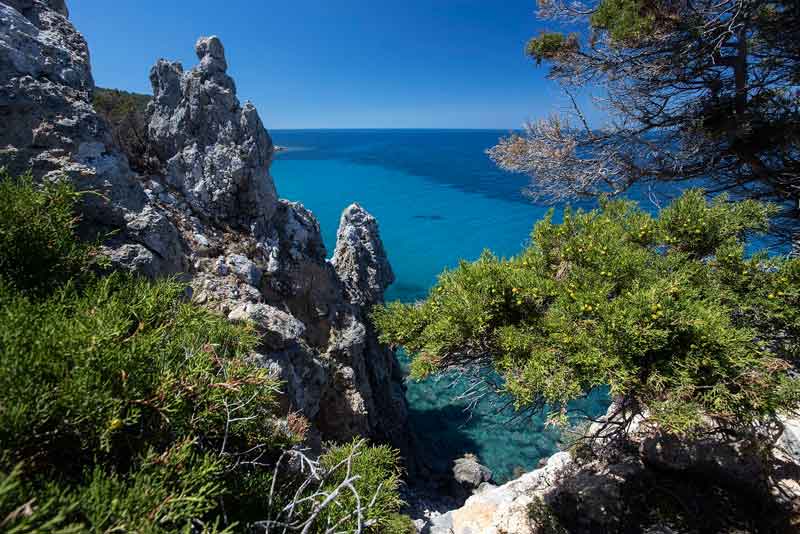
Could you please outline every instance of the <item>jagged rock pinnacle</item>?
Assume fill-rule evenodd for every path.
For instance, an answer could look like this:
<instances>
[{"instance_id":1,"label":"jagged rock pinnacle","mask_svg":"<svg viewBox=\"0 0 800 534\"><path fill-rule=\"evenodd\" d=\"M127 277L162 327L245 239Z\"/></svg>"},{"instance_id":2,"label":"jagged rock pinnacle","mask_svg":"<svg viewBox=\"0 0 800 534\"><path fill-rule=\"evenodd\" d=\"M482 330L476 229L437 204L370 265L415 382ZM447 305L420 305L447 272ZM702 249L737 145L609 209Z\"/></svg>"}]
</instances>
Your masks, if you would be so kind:
<instances>
[{"instance_id":1,"label":"jagged rock pinnacle","mask_svg":"<svg viewBox=\"0 0 800 534\"><path fill-rule=\"evenodd\" d=\"M345 209L341 217L337 237L336 248L331 262L343 284L351 303L359 305L370 305L382 301L385 289L394 281L394 274L390 265L379 234L377 220L358 204L354 203Z\"/></svg>"},{"instance_id":2,"label":"jagged rock pinnacle","mask_svg":"<svg viewBox=\"0 0 800 534\"><path fill-rule=\"evenodd\" d=\"M277 194L269 173L273 144L253 104L240 105L233 80L226 73L227 65L223 46L218 37L200 37L195 46L200 64L186 72L179 63L159 60L150 71L154 97L149 109L149 135L155 149L164 166L168 182L182 192L196 212L211 219L233 224L241 228L263 231L277 208Z\"/></svg>"}]
</instances>

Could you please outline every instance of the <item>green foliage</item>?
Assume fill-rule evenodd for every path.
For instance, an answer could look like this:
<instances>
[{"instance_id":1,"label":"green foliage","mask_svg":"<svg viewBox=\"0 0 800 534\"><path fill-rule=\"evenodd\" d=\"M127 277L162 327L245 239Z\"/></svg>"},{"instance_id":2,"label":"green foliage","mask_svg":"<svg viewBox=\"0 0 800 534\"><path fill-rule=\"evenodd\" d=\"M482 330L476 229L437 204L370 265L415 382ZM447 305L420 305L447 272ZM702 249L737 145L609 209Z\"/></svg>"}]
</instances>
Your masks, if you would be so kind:
<instances>
[{"instance_id":1,"label":"green foliage","mask_svg":"<svg viewBox=\"0 0 800 534\"><path fill-rule=\"evenodd\" d=\"M114 89L106 89L97 87L94 91L93 96L93 104L95 109L114 124L118 124L126 120L132 115L144 115L148 104L151 100L151 96Z\"/></svg>"},{"instance_id":2,"label":"green foliage","mask_svg":"<svg viewBox=\"0 0 800 534\"><path fill-rule=\"evenodd\" d=\"M0 374L3 401L0 405L0 447L5 465L23 464L27 493L57 499L61 509L75 507L68 519L100 532L136 523L140 532L172 532L216 509L227 487L225 469L235 455L261 443L276 453L293 440L279 431L272 411L277 383L266 371L245 359L256 340L251 332L184 301L182 285L169 281L152 283L119 273L90 282L81 291L68 284L46 299L36 301L0 287L0 342L3 358ZM226 426L227 406L246 406L235 415L245 418ZM252 476L239 472L236 477Z\"/></svg>"},{"instance_id":3,"label":"green foliage","mask_svg":"<svg viewBox=\"0 0 800 534\"><path fill-rule=\"evenodd\" d=\"M652 33L655 27L656 21L655 15L646 9L647 4L642 0L602 0L591 17L590 23L594 29L607 31L612 41L620 43L630 43L638 41Z\"/></svg>"},{"instance_id":4,"label":"green foliage","mask_svg":"<svg viewBox=\"0 0 800 534\"><path fill-rule=\"evenodd\" d=\"M565 212L563 223L553 224L552 215L535 225L531 245L517 257L505 260L486 252L474 263L462 262L457 269L444 272L424 303L409 305L394 303L376 309L372 314L384 342L402 345L413 355L412 373L416 378L489 356L519 408L549 405L565 420L567 403L601 386L609 386L611 395L631 398L663 428L678 434L698 429L706 415L736 427L799 405L800 383L787 371L800 361L800 261L745 254L744 240L749 233L765 230L772 207L752 201L731 204L722 196L708 204L700 190L688 191L655 219L626 201L604 202L601 210Z\"/></svg>"},{"instance_id":5,"label":"green foliage","mask_svg":"<svg viewBox=\"0 0 800 534\"><path fill-rule=\"evenodd\" d=\"M0 229L0 389L0 530L13 533L132 532L145 533L246 531L248 523L265 517L274 463L284 450L300 441L277 416L275 398L279 390L278 380L249 356L259 341L251 327L231 324L223 317L187 302L184 286L175 280L149 281L123 272L100 277L90 270L94 249L75 240L73 206L78 196L64 184L37 186L29 178L13 179L5 175L0 180L4 201ZM382 486L370 516L377 525L389 521L398 506L396 452L384 447L366 448L354 467L364 492ZM346 500L331 508L331 514L347 514L352 503ZM290 500L298 489L296 480L279 499ZM321 461L335 461L337 448Z\"/></svg>"},{"instance_id":6,"label":"green foliage","mask_svg":"<svg viewBox=\"0 0 800 534\"><path fill-rule=\"evenodd\" d=\"M0 471L0 529L9 534L34 534L44 532L55 534L70 534L82 532L81 525L75 524L68 524L67 517L76 506L62 507L55 498L29 498L28 494L24 492L20 478L22 468L18 465L9 472Z\"/></svg>"},{"instance_id":7,"label":"green foliage","mask_svg":"<svg viewBox=\"0 0 800 534\"><path fill-rule=\"evenodd\" d=\"M362 505L373 503L364 515L363 522L371 524L369 532L393 534L402 534L404 530L394 530L404 525L395 517L402 503L397 492L400 485L399 459L397 451L387 446L378 446L362 450L357 454L353 454L360 440L355 440L349 444L333 447L321 459L320 464L323 469L333 471L334 475L327 480L323 489L329 492L341 483L348 474L348 458L352 457L349 467L350 472L358 474L358 478L353 484ZM338 506L326 508L324 517L320 524L334 525L339 524L337 531L354 531L357 525L357 521L352 512L356 507L356 497L351 491L344 491Z\"/></svg>"},{"instance_id":8,"label":"green foliage","mask_svg":"<svg viewBox=\"0 0 800 534\"><path fill-rule=\"evenodd\" d=\"M48 451L78 459L87 451L102 452L117 462L127 463L145 444L162 443L200 434L207 440L221 441L225 403L234 403L254 396L254 404L265 419L277 386L265 371L243 360L256 343L252 333L183 300L183 285L167 281L154 283L117 273L93 282L80 291L68 286L43 301L35 301L0 288L0 343L5 357L0 372L0 384L6 401L0 409L0 444L12 454L45 459ZM233 436L244 442L255 442L269 434L269 428L259 428L254 422L240 422L233 426ZM51 443L37 438L42 435L56 436L61 445L53 452Z\"/></svg>"},{"instance_id":9,"label":"green foliage","mask_svg":"<svg viewBox=\"0 0 800 534\"><path fill-rule=\"evenodd\" d=\"M204 532L219 532L219 518L205 524L199 519L209 515L218 505L219 500L224 494L224 463L220 458L208 453L198 453L194 443L186 441L177 443L162 453L150 451L142 458L140 466L126 476L108 473L100 467L95 467L94 471L86 477L87 483L66 496L65 502L78 502L78 509L85 517L85 523L93 532L134 531L144 533L177 532L191 532L190 525L202 526Z\"/></svg>"},{"instance_id":10,"label":"green foliage","mask_svg":"<svg viewBox=\"0 0 800 534\"><path fill-rule=\"evenodd\" d=\"M384 532L395 534L416 534L418 531L412 518L406 515L396 513L388 516Z\"/></svg>"},{"instance_id":11,"label":"green foliage","mask_svg":"<svg viewBox=\"0 0 800 534\"><path fill-rule=\"evenodd\" d=\"M530 39L526 45L526 54L536 60L537 64L541 64L542 60L555 58L561 52L562 52L569 42L563 33L543 33L537 37Z\"/></svg>"},{"instance_id":12,"label":"green foliage","mask_svg":"<svg viewBox=\"0 0 800 534\"><path fill-rule=\"evenodd\" d=\"M0 221L0 277L17 290L37 294L44 294L85 270L91 255L91 248L75 240L73 236L76 219L73 208L78 195L67 183L48 183L38 186L29 174L15 179L10 177L4 169L0 169Z\"/></svg>"}]
</instances>

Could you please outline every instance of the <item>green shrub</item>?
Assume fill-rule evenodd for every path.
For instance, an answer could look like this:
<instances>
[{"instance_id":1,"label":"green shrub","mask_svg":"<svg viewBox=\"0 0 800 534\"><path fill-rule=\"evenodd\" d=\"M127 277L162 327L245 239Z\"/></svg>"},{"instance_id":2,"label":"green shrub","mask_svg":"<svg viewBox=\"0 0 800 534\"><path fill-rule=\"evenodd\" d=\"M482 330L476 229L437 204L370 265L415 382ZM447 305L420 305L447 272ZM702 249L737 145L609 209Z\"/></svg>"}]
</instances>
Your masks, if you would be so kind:
<instances>
[{"instance_id":1,"label":"green shrub","mask_svg":"<svg viewBox=\"0 0 800 534\"><path fill-rule=\"evenodd\" d=\"M393 303L376 309L373 315L384 342L402 345L413 355L412 373L415 377L489 359L505 379L505 392L513 396L518 408L550 406L560 422L567 421L567 404L598 387L609 386L611 395L628 400L633 411L649 413L650 420L677 434L698 429L706 416L737 428L799 406L800 382L789 372L800 360L800 260L745 255L744 239L751 233L765 230L772 208L752 201L729 204L723 196L708 204L701 191L689 191L655 218L626 201L604 202L601 209L588 212L565 212L563 223L553 224L552 215L535 225L531 245L517 257L502 260L487 252L475 263L462 262L456 270L444 272L426 300L418 304Z\"/></svg>"},{"instance_id":2,"label":"green shrub","mask_svg":"<svg viewBox=\"0 0 800 534\"><path fill-rule=\"evenodd\" d=\"M73 208L78 194L66 183L46 183L40 186L35 183L30 175L12 179L4 169L0 169L0 222L0 277L17 290L35 294L44 294L67 281L80 275L88 267L92 249L74 238L74 228L77 221Z\"/></svg>"},{"instance_id":3,"label":"green shrub","mask_svg":"<svg viewBox=\"0 0 800 534\"><path fill-rule=\"evenodd\" d=\"M539 65L545 59L552 58L562 51L566 41L565 35L561 33L543 33L537 37L530 39L526 45L526 54L532 57Z\"/></svg>"},{"instance_id":4,"label":"green shrub","mask_svg":"<svg viewBox=\"0 0 800 534\"><path fill-rule=\"evenodd\" d=\"M632 43L651 36L656 28L656 16L652 5L642 0L603 0L598 6L597 10L590 17L592 29L607 31L613 43Z\"/></svg>"},{"instance_id":5,"label":"green shrub","mask_svg":"<svg viewBox=\"0 0 800 534\"><path fill-rule=\"evenodd\" d=\"M0 530L20 534L39 532L136 532L140 533L249 531L249 524L269 515L267 497L278 457L301 440L276 414L279 381L250 357L259 340L250 326L237 325L187 301L184 285L172 280L150 281L123 272L100 276L92 273L93 248L75 240L73 207L78 195L65 184L37 186L28 178L16 180L3 175L0 182L3 200L0 234L0 286ZM396 453L386 447L366 447L354 463L357 487L367 493L380 489L367 517L376 525L383 525L398 508ZM286 504L303 491L299 480L289 477L276 501ZM326 513L333 519L350 514L352 502L344 495ZM335 448L320 460L324 467L340 457L340 449Z\"/></svg>"},{"instance_id":6,"label":"green shrub","mask_svg":"<svg viewBox=\"0 0 800 534\"><path fill-rule=\"evenodd\" d=\"M416 534L418 531L414 522L411 517L403 514L396 513L389 516L386 523L386 528L385 532L390 532L396 534Z\"/></svg>"},{"instance_id":7,"label":"green shrub","mask_svg":"<svg viewBox=\"0 0 800 534\"><path fill-rule=\"evenodd\" d=\"M362 507L369 505L363 516L363 522L370 525L370 531L378 533L394 532L390 526L398 527L396 519L390 523L390 519L399 509L402 503L397 493L400 483L400 473L397 467L399 463L398 452L387 446L377 446L361 450L359 454L354 454L359 440L349 444L334 447L322 458L320 463L323 469L330 470L335 474L326 481L323 490L330 491L344 481L348 472L347 465L348 457L353 456L350 465L350 472L359 478L353 482L353 487L358 494ZM353 531L358 524L352 512L356 507L356 497L351 491L345 491L338 502L339 506L327 508L323 523L333 525L338 524L342 525L337 530Z\"/></svg>"}]
</instances>

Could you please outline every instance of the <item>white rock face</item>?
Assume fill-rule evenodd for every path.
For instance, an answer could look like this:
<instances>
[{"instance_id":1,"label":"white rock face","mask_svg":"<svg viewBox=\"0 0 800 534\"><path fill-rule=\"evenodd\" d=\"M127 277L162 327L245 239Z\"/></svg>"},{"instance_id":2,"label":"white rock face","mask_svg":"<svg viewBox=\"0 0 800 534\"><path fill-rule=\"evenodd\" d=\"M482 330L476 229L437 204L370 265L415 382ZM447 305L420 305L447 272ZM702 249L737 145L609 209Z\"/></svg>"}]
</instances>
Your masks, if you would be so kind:
<instances>
[{"instance_id":1,"label":"white rock face","mask_svg":"<svg viewBox=\"0 0 800 534\"><path fill-rule=\"evenodd\" d=\"M528 512L529 505L536 499L543 499L562 473L570 466L571 460L569 453L563 452L552 456L544 467L525 474L518 478L498 487L488 489L468 498L463 507L452 512L452 529L455 534L535 534L537 525L531 523Z\"/></svg>"}]
</instances>

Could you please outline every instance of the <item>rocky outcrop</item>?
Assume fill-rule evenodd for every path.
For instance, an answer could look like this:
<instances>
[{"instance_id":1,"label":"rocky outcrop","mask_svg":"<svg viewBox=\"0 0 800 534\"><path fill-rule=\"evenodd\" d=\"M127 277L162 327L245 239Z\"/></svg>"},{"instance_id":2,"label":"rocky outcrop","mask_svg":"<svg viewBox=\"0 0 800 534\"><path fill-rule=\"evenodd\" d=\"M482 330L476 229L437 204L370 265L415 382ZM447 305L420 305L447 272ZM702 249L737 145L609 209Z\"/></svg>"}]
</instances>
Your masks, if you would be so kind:
<instances>
[{"instance_id":1,"label":"rocky outcrop","mask_svg":"<svg viewBox=\"0 0 800 534\"><path fill-rule=\"evenodd\" d=\"M159 60L151 70L150 77L153 89L153 99L148 110L150 118L148 129L153 148L164 164L166 182L178 190L195 212L216 221L234 223L247 230L263 232L277 207L277 193L268 172L273 146L254 106L248 102L241 106L237 98L234 81L226 74L227 66L223 45L216 36L199 38L194 48L201 63L185 73L180 63Z\"/></svg>"},{"instance_id":2,"label":"rocky outcrop","mask_svg":"<svg viewBox=\"0 0 800 534\"><path fill-rule=\"evenodd\" d=\"M174 225L160 207L149 202L141 180L129 168L126 157L113 146L108 127L95 113L90 98L94 85L90 70L88 47L84 39L66 19L68 12L62 0L16 0L0 2L0 115L4 122L0 134L0 163L14 175L31 170L36 178L47 180L67 178L79 189L93 192L83 197L83 231L91 237L113 233L114 238L106 242L106 250L113 263L121 267L131 267L150 275L181 272L187 267L182 242Z\"/></svg>"},{"instance_id":3,"label":"rocky outcrop","mask_svg":"<svg viewBox=\"0 0 800 534\"><path fill-rule=\"evenodd\" d=\"M532 534L537 532L538 527L529 516L528 509L535 503L542 500L546 492L551 488L572 463L569 453L563 452L550 457L545 467L535 470L501 486L474 495L467 500L464 506L451 513L452 531L458 534L501 534L505 533Z\"/></svg>"},{"instance_id":4,"label":"rocky outcrop","mask_svg":"<svg viewBox=\"0 0 800 534\"><path fill-rule=\"evenodd\" d=\"M490 484L492 477L492 471L478 462L478 458L473 454L467 454L462 457L455 460L452 468L453 480L455 484L454 495L465 498L471 495L483 487Z\"/></svg>"},{"instance_id":5,"label":"rocky outcrop","mask_svg":"<svg viewBox=\"0 0 800 534\"><path fill-rule=\"evenodd\" d=\"M200 63L186 72L180 64L160 59L150 72L154 95L147 112L148 156L159 171L143 175L132 171L125 154L113 142L108 126L91 107L93 85L86 42L70 23L62 0L0 0L0 115L4 122L0 135L0 165L17 174L31 169L39 180L71 180L79 190L91 190L82 204L82 228L88 237L103 237L105 250L115 266L153 276L180 273L191 287L194 300L236 321L252 321L262 338L256 357L285 381L285 412L300 412L312 423L311 440L348 439L360 434L397 445L408 459L412 457L401 371L391 351L380 345L367 317L370 306L380 301L393 278L374 217L355 204L344 211L334 261L328 263L318 221L302 204L278 199L269 171L273 145L253 104L239 102L233 80L226 74L227 61L222 43L215 37L201 37L194 46Z\"/></svg>"}]
</instances>

